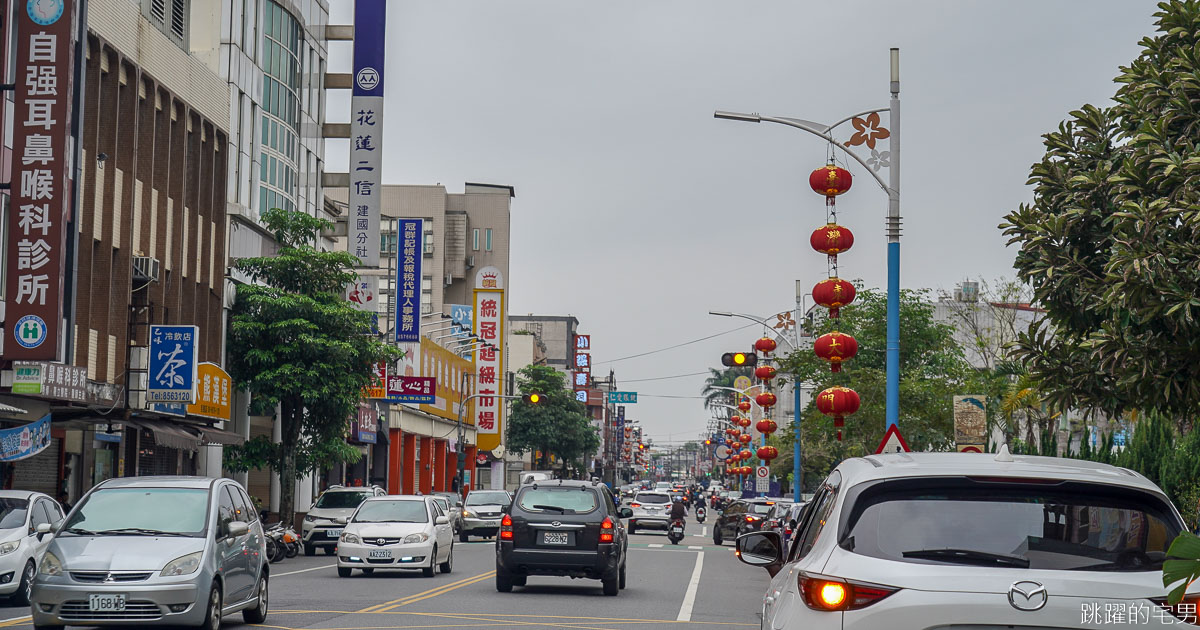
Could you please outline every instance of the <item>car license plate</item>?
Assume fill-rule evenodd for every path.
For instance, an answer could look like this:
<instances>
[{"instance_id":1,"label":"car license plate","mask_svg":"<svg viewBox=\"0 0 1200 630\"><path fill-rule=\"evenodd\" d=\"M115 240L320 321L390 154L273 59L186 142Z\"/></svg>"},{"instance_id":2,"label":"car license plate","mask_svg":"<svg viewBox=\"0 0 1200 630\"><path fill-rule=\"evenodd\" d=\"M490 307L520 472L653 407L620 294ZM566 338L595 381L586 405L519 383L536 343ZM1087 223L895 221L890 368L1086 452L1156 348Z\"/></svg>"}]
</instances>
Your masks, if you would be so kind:
<instances>
[{"instance_id":1,"label":"car license plate","mask_svg":"<svg viewBox=\"0 0 1200 630\"><path fill-rule=\"evenodd\" d=\"M89 595L89 610L93 612L120 612L125 610L126 602L126 596L122 594L104 595L96 594Z\"/></svg>"},{"instance_id":2,"label":"car license plate","mask_svg":"<svg viewBox=\"0 0 1200 630\"><path fill-rule=\"evenodd\" d=\"M569 545L569 532L542 532L542 543L549 545Z\"/></svg>"},{"instance_id":3,"label":"car license plate","mask_svg":"<svg viewBox=\"0 0 1200 630\"><path fill-rule=\"evenodd\" d=\"M391 559L392 555L391 550L373 550L369 552L368 557L371 559Z\"/></svg>"},{"instance_id":4,"label":"car license plate","mask_svg":"<svg viewBox=\"0 0 1200 630\"><path fill-rule=\"evenodd\" d=\"M499 527L501 521L497 520L489 520L488 522L487 520L485 526L490 527Z\"/></svg>"},{"instance_id":5,"label":"car license plate","mask_svg":"<svg viewBox=\"0 0 1200 630\"><path fill-rule=\"evenodd\" d=\"M329 538L339 538L343 530L341 529L327 529L325 535Z\"/></svg>"}]
</instances>

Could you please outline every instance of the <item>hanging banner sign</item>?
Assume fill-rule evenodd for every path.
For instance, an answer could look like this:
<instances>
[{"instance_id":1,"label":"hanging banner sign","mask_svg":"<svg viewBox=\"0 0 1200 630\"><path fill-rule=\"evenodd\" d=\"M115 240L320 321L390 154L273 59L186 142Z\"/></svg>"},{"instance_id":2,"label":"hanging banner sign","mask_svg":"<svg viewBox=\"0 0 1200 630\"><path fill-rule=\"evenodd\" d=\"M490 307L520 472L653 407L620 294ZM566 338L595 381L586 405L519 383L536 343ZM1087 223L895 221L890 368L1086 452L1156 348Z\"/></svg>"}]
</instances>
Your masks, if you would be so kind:
<instances>
[{"instance_id":1,"label":"hanging banner sign","mask_svg":"<svg viewBox=\"0 0 1200 630\"><path fill-rule=\"evenodd\" d=\"M198 372L198 383L197 394L195 403L187 405L187 413L191 415L227 420L231 419L230 393L232 388L232 381L230 376L219 366L213 363L199 363Z\"/></svg>"},{"instance_id":2,"label":"hanging banner sign","mask_svg":"<svg viewBox=\"0 0 1200 630\"><path fill-rule=\"evenodd\" d=\"M422 263L423 219L401 219L399 223L399 249L395 282L396 290L396 302L395 341L399 343L418 343L420 339L420 326L422 283Z\"/></svg>"},{"instance_id":3,"label":"hanging banner sign","mask_svg":"<svg viewBox=\"0 0 1200 630\"><path fill-rule=\"evenodd\" d=\"M414 377L388 374L387 401L391 403L404 403L435 404L437 395L437 382L436 377Z\"/></svg>"},{"instance_id":4,"label":"hanging banner sign","mask_svg":"<svg viewBox=\"0 0 1200 630\"><path fill-rule=\"evenodd\" d=\"M359 259L360 266L378 267L380 256L380 210L383 125L386 0L355 0L354 21L353 66L354 78L351 103L350 156L350 174L348 251Z\"/></svg>"},{"instance_id":5,"label":"hanging banner sign","mask_svg":"<svg viewBox=\"0 0 1200 630\"><path fill-rule=\"evenodd\" d=\"M150 325L150 333L148 383L146 394L146 402L172 402L193 403L196 399L196 388L198 368L197 354L198 346L198 327L185 325Z\"/></svg>"},{"instance_id":6,"label":"hanging banner sign","mask_svg":"<svg viewBox=\"0 0 1200 630\"><path fill-rule=\"evenodd\" d=\"M0 462L14 462L35 456L51 444L51 415L47 414L35 422L19 427L0 430Z\"/></svg>"},{"instance_id":7,"label":"hanging banner sign","mask_svg":"<svg viewBox=\"0 0 1200 630\"><path fill-rule=\"evenodd\" d=\"M11 184L6 267L8 300L4 317L7 337L4 344L4 359L57 360L63 313L64 265L70 200L68 171L69 163L74 37L74 0L45 0L14 3L15 24L4 26L16 39L14 116L12 122L12 149Z\"/></svg>"},{"instance_id":8,"label":"hanging banner sign","mask_svg":"<svg viewBox=\"0 0 1200 630\"><path fill-rule=\"evenodd\" d=\"M480 270L476 277L473 318L474 332L479 340L489 345L480 345L475 354L476 382L476 393L480 396L476 399L474 411L478 450L492 450L501 445L503 403L504 385L504 317L506 313L504 302L503 278L499 269L489 266Z\"/></svg>"}]
</instances>

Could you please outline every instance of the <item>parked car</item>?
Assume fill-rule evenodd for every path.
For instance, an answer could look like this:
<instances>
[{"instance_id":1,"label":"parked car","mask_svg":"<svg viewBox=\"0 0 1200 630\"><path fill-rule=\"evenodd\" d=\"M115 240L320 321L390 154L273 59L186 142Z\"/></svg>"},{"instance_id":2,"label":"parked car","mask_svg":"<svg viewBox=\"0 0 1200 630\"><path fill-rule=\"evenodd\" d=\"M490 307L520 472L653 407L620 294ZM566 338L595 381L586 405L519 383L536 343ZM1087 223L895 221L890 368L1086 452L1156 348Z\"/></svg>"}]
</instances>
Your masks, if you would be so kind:
<instances>
[{"instance_id":1,"label":"parked car","mask_svg":"<svg viewBox=\"0 0 1200 630\"><path fill-rule=\"evenodd\" d=\"M489 537L493 537L499 529L503 510L511 504L512 496L507 491L497 490L471 490L467 496L461 512L463 523L458 532L460 542L468 542L470 535Z\"/></svg>"},{"instance_id":2,"label":"parked car","mask_svg":"<svg viewBox=\"0 0 1200 630\"><path fill-rule=\"evenodd\" d=\"M462 513L463 505L463 499L458 493L448 492L436 492L432 496L445 498L448 504L448 511L444 505L443 508L450 519L450 522L455 535L461 530L463 522L463 517Z\"/></svg>"},{"instance_id":3,"label":"parked car","mask_svg":"<svg viewBox=\"0 0 1200 630\"><path fill-rule=\"evenodd\" d=\"M429 496L394 495L369 498L364 501L346 521L337 548L337 569L339 577L350 577L355 568L370 576L376 569L420 569L425 577L434 577L435 567L443 573L451 573L453 563L453 534L449 519L442 509L439 497Z\"/></svg>"},{"instance_id":4,"label":"parked car","mask_svg":"<svg viewBox=\"0 0 1200 630\"><path fill-rule=\"evenodd\" d=\"M638 492L629 506L631 510L631 515L628 520L628 534L636 533L638 528L667 530L670 522L669 516L672 505L672 499L668 493L653 491Z\"/></svg>"},{"instance_id":5,"label":"parked car","mask_svg":"<svg viewBox=\"0 0 1200 630\"><path fill-rule=\"evenodd\" d=\"M759 530L766 516L774 508L775 500L757 498L759 499L737 500L730 503L713 524L713 540L715 545L722 545L725 540L732 540L745 533Z\"/></svg>"},{"instance_id":6,"label":"parked car","mask_svg":"<svg viewBox=\"0 0 1200 630\"><path fill-rule=\"evenodd\" d=\"M267 618L269 567L260 520L247 493L232 480L220 478L148 476L109 479L97 485L82 498L56 532L45 552L31 592L33 625L40 629L103 625L155 625L219 629L222 616L241 611L246 624L263 624ZM54 530L49 522L37 527L39 534L48 535Z\"/></svg>"},{"instance_id":7,"label":"parked car","mask_svg":"<svg viewBox=\"0 0 1200 630\"><path fill-rule=\"evenodd\" d=\"M46 522L55 530L63 521L63 512L60 505L53 499L42 493L18 490L2 490L0 494L0 595L8 596L10 604L14 606L28 606L32 585L45 550L51 541L52 535L38 532L38 528Z\"/></svg>"},{"instance_id":8,"label":"parked car","mask_svg":"<svg viewBox=\"0 0 1200 630\"><path fill-rule=\"evenodd\" d=\"M317 549L323 549L326 555L333 555L338 543L343 527L338 521L353 514L360 504L368 498L386 495L385 491L378 487L354 487L332 486L319 496L304 518L301 535L306 556L313 556Z\"/></svg>"},{"instance_id":9,"label":"parked car","mask_svg":"<svg viewBox=\"0 0 1200 630\"><path fill-rule=\"evenodd\" d=\"M497 543L495 587L501 592L510 592L514 586L525 586L528 575L554 575L601 580L604 594L613 596L625 587L627 536L620 519L632 515L630 508L616 508L608 486L595 482L558 480L520 487L510 509L503 517Z\"/></svg>"},{"instance_id":10,"label":"parked car","mask_svg":"<svg viewBox=\"0 0 1200 630\"><path fill-rule=\"evenodd\" d=\"M1088 609L1133 611L1140 626L1173 627L1190 614L1194 624L1195 606L1166 607L1162 567L1169 545L1186 526L1175 507L1155 484L1131 470L1080 460L1011 455L1003 446L999 454L935 453L901 453L843 460L823 483L804 518L795 542L786 554L775 532L754 532L737 539L740 560L767 568L772 578L761 612L763 629L1008 627L1103 628L1104 617L1089 621ZM1185 590L1187 603L1200 599L1200 584Z\"/></svg>"}]
</instances>

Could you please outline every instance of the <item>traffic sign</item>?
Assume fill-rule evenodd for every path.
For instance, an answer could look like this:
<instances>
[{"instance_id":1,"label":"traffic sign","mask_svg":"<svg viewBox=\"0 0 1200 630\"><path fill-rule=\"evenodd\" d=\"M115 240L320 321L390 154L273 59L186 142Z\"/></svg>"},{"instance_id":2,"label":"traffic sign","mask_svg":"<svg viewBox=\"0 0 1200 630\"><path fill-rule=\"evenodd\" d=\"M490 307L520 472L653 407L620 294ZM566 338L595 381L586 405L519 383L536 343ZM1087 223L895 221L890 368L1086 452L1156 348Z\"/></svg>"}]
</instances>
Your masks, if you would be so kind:
<instances>
[{"instance_id":1,"label":"traffic sign","mask_svg":"<svg viewBox=\"0 0 1200 630\"><path fill-rule=\"evenodd\" d=\"M753 384L751 380L748 376L738 376L734 381L733 385L734 389L741 391L749 389Z\"/></svg>"},{"instance_id":2,"label":"traffic sign","mask_svg":"<svg viewBox=\"0 0 1200 630\"><path fill-rule=\"evenodd\" d=\"M897 425L891 424L888 428L875 454L911 452L911 450L903 438L898 429Z\"/></svg>"},{"instance_id":3,"label":"traffic sign","mask_svg":"<svg viewBox=\"0 0 1200 630\"><path fill-rule=\"evenodd\" d=\"M758 466L755 471L756 487L755 492L769 492L770 488L769 468L766 466Z\"/></svg>"},{"instance_id":4,"label":"traffic sign","mask_svg":"<svg viewBox=\"0 0 1200 630\"><path fill-rule=\"evenodd\" d=\"M621 392L615 391L607 393L608 403L621 404L637 404L637 392Z\"/></svg>"},{"instance_id":5,"label":"traffic sign","mask_svg":"<svg viewBox=\"0 0 1200 630\"><path fill-rule=\"evenodd\" d=\"M728 460L732 452L729 446L724 443L722 443L715 447L714 452L715 457L720 461L724 461Z\"/></svg>"}]
</instances>

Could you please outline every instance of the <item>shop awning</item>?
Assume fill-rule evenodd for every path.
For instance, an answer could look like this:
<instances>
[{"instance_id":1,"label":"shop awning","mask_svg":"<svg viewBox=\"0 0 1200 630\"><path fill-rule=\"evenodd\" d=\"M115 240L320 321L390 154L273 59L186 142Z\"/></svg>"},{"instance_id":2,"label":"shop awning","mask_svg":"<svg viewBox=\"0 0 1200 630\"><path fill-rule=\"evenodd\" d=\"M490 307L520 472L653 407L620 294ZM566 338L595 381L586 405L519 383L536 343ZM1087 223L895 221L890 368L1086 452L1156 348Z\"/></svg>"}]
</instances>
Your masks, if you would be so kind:
<instances>
[{"instance_id":1,"label":"shop awning","mask_svg":"<svg viewBox=\"0 0 1200 630\"><path fill-rule=\"evenodd\" d=\"M28 411L7 404L0 403L0 412L11 414L24 414Z\"/></svg>"},{"instance_id":2,"label":"shop awning","mask_svg":"<svg viewBox=\"0 0 1200 630\"><path fill-rule=\"evenodd\" d=\"M135 420L128 420L122 421L126 424L140 427L151 431L157 444L166 447L192 451L198 451L201 445L201 438L195 434L188 431L179 425L166 421L139 418Z\"/></svg>"},{"instance_id":3,"label":"shop awning","mask_svg":"<svg viewBox=\"0 0 1200 630\"><path fill-rule=\"evenodd\" d=\"M240 434L212 427L198 426L192 428L200 432L200 436L204 444L236 445L240 445L245 442L245 438Z\"/></svg>"}]
</instances>

